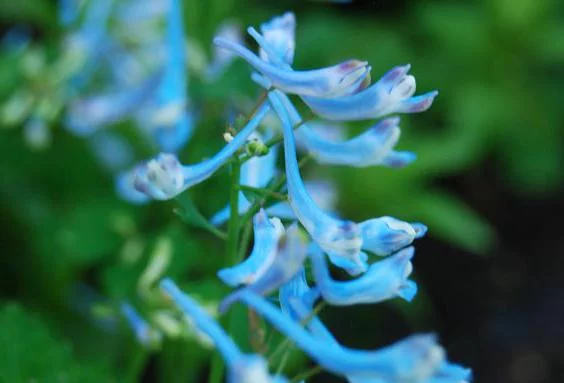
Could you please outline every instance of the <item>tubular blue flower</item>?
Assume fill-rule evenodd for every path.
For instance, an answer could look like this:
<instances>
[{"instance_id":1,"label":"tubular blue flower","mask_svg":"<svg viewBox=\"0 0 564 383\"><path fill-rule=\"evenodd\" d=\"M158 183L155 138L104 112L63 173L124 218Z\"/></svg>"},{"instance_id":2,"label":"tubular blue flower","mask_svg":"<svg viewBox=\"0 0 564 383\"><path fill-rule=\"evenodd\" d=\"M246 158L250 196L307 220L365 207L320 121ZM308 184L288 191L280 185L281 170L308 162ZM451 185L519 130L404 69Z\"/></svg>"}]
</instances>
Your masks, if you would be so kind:
<instances>
[{"instance_id":1,"label":"tubular blue flower","mask_svg":"<svg viewBox=\"0 0 564 383\"><path fill-rule=\"evenodd\" d=\"M122 172L115 176L115 186L116 192L120 198L128 202L141 205L151 201L148 195L139 191L135 189L134 184L136 175L139 170L140 165L139 165L130 170Z\"/></svg>"},{"instance_id":2,"label":"tubular blue flower","mask_svg":"<svg viewBox=\"0 0 564 383\"><path fill-rule=\"evenodd\" d=\"M232 287L242 284L248 285L260 279L273 262L278 250L278 243L284 232L284 227L278 218L273 218L269 219L263 208L253 217L254 237L254 244L253 249L249 257L241 263L232 267L226 268L219 270L218 275L223 282Z\"/></svg>"},{"instance_id":3,"label":"tubular blue flower","mask_svg":"<svg viewBox=\"0 0 564 383\"><path fill-rule=\"evenodd\" d=\"M422 112L429 109L434 99L438 94L436 90L417 96L413 96L415 89L415 77L406 74L411 69L409 65L395 67L389 71L377 82L371 86L354 94L331 98L312 97L307 94L301 97L314 113L323 118L330 120L347 121L379 118L394 113L413 113Z\"/></svg>"},{"instance_id":4,"label":"tubular blue flower","mask_svg":"<svg viewBox=\"0 0 564 383\"><path fill-rule=\"evenodd\" d=\"M344 282L336 281L331 278L327 264L322 253L319 249L314 249L310 254L314 268L314 273L318 288L323 298L330 304L340 306L375 303L390 299L398 296L408 301L412 300L417 291L416 283L408 279L413 267L410 261L414 254L414 247L409 247L381 261L372 264L364 274L356 279Z\"/></svg>"},{"instance_id":5,"label":"tubular blue flower","mask_svg":"<svg viewBox=\"0 0 564 383\"><path fill-rule=\"evenodd\" d=\"M134 332L137 339L142 345L148 346L155 342L160 340L160 333L154 331L151 327L139 314L129 303L122 303L120 308L123 315L131 327Z\"/></svg>"},{"instance_id":6,"label":"tubular blue flower","mask_svg":"<svg viewBox=\"0 0 564 383\"><path fill-rule=\"evenodd\" d=\"M337 374L346 376L351 382L360 383L378 382L411 383L423 383L434 377L441 369L445 360L445 354L443 348L437 344L436 338L432 335L415 335L378 350L357 350L344 347L332 347L326 341L316 338L285 314L266 300L250 291L243 291L240 296L240 300L266 319L282 333L288 337L321 366L327 370Z\"/></svg>"},{"instance_id":7,"label":"tubular blue flower","mask_svg":"<svg viewBox=\"0 0 564 383\"><path fill-rule=\"evenodd\" d=\"M349 140L337 142L322 138L306 125L301 126L296 136L304 145L316 161L320 163L336 165L344 165L356 167L364 167L380 165L399 167L405 166L415 159L415 154L407 152L396 152L392 150L400 137L399 118L389 118L378 123L363 133Z\"/></svg>"},{"instance_id":8,"label":"tubular blue flower","mask_svg":"<svg viewBox=\"0 0 564 383\"><path fill-rule=\"evenodd\" d=\"M268 364L261 355L251 355L243 354L234 342L223 330L193 299L186 295L169 279L164 279L160 284L162 290L172 299L175 304L183 313L187 317L192 321L197 328L208 336L213 342L216 348L225 360L228 370L228 383L282 383L286 381L283 377L272 377L268 371Z\"/></svg>"},{"instance_id":9,"label":"tubular blue flower","mask_svg":"<svg viewBox=\"0 0 564 383\"><path fill-rule=\"evenodd\" d=\"M300 174L296 154L295 141L289 116L280 99L279 92L275 91L269 94L269 98L274 109L278 115L282 123L284 134L284 149L289 202L299 220L314 240L325 251L335 259L341 259L340 266L346 267L350 272L357 273L366 270L366 256L361 253L362 241L360 229L355 222L339 220L327 214L318 207L306 190Z\"/></svg>"},{"instance_id":10,"label":"tubular blue flower","mask_svg":"<svg viewBox=\"0 0 564 383\"><path fill-rule=\"evenodd\" d=\"M247 286L232 293L222 301L219 308L220 312L224 312L234 303L239 299L239 295L244 291L249 290L262 295L268 295L280 287L301 270L307 254L305 242L301 237L298 227L294 223L286 232L279 242L277 253L266 270L252 283Z\"/></svg>"},{"instance_id":11,"label":"tubular blue flower","mask_svg":"<svg viewBox=\"0 0 564 383\"><path fill-rule=\"evenodd\" d=\"M155 158L147 162L138 168L134 185L137 190L146 194L152 198L158 200L165 200L173 198L190 187L204 181L215 173L246 141L249 136L257 127L260 122L269 110L268 105L262 105L258 111L241 131L232 140L213 157L196 164L184 166L178 160L174 154L161 154Z\"/></svg>"},{"instance_id":12,"label":"tubular blue flower","mask_svg":"<svg viewBox=\"0 0 564 383\"><path fill-rule=\"evenodd\" d=\"M289 65L293 64L295 47L295 36L296 22L295 15L291 12L286 12L283 15L276 17L265 23L261 24L260 29L265 40L269 43L276 55L276 57L272 57L261 47L259 52L260 58L266 62L276 65L280 60Z\"/></svg>"},{"instance_id":13,"label":"tubular blue flower","mask_svg":"<svg viewBox=\"0 0 564 383\"><path fill-rule=\"evenodd\" d=\"M273 146L265 156L253 157L241 166L240 184L243 185L258 188L264 188L269 183L276 173L276 159L278 150L277 146ZM218 226L226 222L230 216L230 206L226 206L215 214L210 220L211 224ZM241 191L239 194L239 203L238 210L239 214L243 214L250 208L251 204ZM262 137L257 135L259 139Z\"/></svg>"},{"instance_id":14,"label":"tubular blue flower","mask_svg":"<svg viewBox=\"0 0 564 383\"><path fill-rule=\"evenodd\" d=\"M398 220L392 217L386 216L372 219L359 223L360 230L363 240L363 249L381 256L387 255L407 246L411 244L415 238L420 238L425 235L427 231L427 227L420 223L409 223Z\"/></svg>"},{"instance_id":15,"label":"tubular blue flower","mask_svg":"<svg viewBox=\"0 0 564 383\"><path fill-rule=\"evenodd\" d=\"M322 137L303 123L297 132L296 137L316 160L321 163L359 167L364 167L376 165L384 165L392 167L404 167L415 159L415 155L410 152L397 152L392 150L400 138L399 118L395 117L381 121L361 135L347 141L337 142ZM298 111L286 95L280 95L282 99L290 117L292 124L297 125L303 121Z\"/></svg>"},{"instance_id":16,"label":"tubular blue flower","mask_svg":"<svg viewBox=\"0 0 564 383\"><path fill-rule=\"evenodd\" d=\"M303 95L322 97L327 97L333 95L340 94L356 84L363 81L368 74L370 69L366 62L355 60L349 60L334 66L315 70L303 71L294 71L290 69L279 68L262 60L246 48L223 38L216 37L213 42L218 46L231 51L245 60L255 69L269 79L272 85L287 93L292 93Z\"/></svg>"},{"instance_id":17,"label":"tubular blue flower","mask_svg":"<svg viewBox=\"0 0 564 383\"><path fill-rule=\"evenodd\" d=\"M68 129L79 136L87 136L106 126L127 118L139 108L143 106L150 98L162 75L158 74L149 77L141 84L135 88L117 91L109 93L76 100L71 103L65 120L65 124Z\"/></svg>"},{"instance_id":18,"label":"tubular blue flower","mask_svg":"<svg viewBox=\"0 0 564 383\"><path fill-rule=\"evenodd\" d=\"M163 79L157 91L157 110L169 110L171 107L178 112L168 114L167 118L161 119L157 125L152 127L152 133L161 150L168 152L175 152L183 146L192 134L193 126L193 116L185 110L188 104L187 95L187 77L185 73L185 55L184 30L182 20L182 12L179 0L171 0L171 5L168 12L167 35L167 57Z\"/></svg>"}]
</instances>

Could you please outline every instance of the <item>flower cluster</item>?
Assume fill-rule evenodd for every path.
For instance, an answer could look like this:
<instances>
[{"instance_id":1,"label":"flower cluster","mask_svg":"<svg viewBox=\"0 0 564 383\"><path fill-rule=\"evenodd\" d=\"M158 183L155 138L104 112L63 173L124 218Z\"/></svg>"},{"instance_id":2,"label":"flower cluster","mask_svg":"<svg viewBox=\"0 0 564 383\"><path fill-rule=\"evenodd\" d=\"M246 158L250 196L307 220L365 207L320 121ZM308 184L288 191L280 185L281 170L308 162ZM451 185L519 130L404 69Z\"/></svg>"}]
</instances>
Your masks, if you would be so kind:
<instances>
[{"instance_id":1,"label":"flower cluster","mask_svg":"<svg viewBox=\"0 0 564 383\"><path fill-rule=\"evenodd\" d=\"M344 377L350 382L429 383L461 383L471 380L470 370L448 362L443 349L432 334L418 334L378 350L351 349L339 343L316 315L313 305L320 300L335 306L375 303L398 297L410 302L417 293L416 283L408 278L412 271L413 241L425 235L427 229L423 224L405 222L392 217L375 217L359 222L340 218L331 211L334 194L326 185L303 181L298 154L299 147L307 153L304 158L327 164L360 167L381 165L396 168L406 166L416 158L413 153L393 150L400 137L400 118L391 114L423 112L429 108L437 94L436 90L415 97L415 78L409 74L410 65L396 66L371 85L370 75L371 67L365 61L349 60L329 67L312 70L297 70L292 67L295 48L295 16L289 12L261 25L260 31L249 27L248 31L260 47L259 53L255 54L240 42L217 36L213 43L227 52L219 56L226 62L238 55L254 69L252 79L264 88L264 93L243 127L212 157L196 164L183 165L173 152L184 143L185 135L175 133L162 140L165 152L137 166L125 175L122 187L126 194L157 200L172 199L191 187L206 180L227 164L231 165L235 177L229 206L212 217L211 225L220 226L229 220L229 243L237 243L239 220L253 217L254 245L248 258L237 264L229 264L218 272L218 277L228 286L238 288L222 300L219 313L226 313L236 301L245 304L293 342L323 369ZM224 359L231 383L285 382L286 378L269 372L269 364L263 354L244 354L219 325L189 296L185 294L168 278L159 283L162 290L199 331L211 340ZM336 141L310 127L300 114L289 95L296 95L317 116L324 120L343 121L382 119L354 139ZM162 105L183 101L183 94L172 91L174 83L164 80ZM348 281L337 281L332 278L326 258L352 276ZM282 148L284 153L284 175L277 176L276 157ZM314 286L308 284L305 271L307 262L312 265ZM280 308L265 297L278 291ZM179 38L171 32L176 24L173 19L169 24L169 38ZM164 76L179 73L168 66ZM169 62L175 62L176 53L169 56ZM265 202L273 198L280 200L273 204ZM253 198L251 191L265 198ZM180 126L181 118L174 122Z\"/></svg>"}]
</instances>

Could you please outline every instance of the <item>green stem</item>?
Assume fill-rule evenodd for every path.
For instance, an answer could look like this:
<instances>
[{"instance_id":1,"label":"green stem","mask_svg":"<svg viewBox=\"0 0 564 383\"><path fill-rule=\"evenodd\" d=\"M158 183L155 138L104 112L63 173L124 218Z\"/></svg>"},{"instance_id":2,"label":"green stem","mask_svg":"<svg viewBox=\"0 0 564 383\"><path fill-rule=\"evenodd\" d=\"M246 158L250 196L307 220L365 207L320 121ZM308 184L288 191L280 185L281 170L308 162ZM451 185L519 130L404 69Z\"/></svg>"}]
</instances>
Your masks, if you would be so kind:
<instances>
[{"instance_id":1,"label":"green stem","mask_svg":"<svg viewBox=\"0 0 564 383\"><path fill-rule=\"evenodd\" d=\"M317 366L300 374L299 374L290 381L290 383L297 383L303 381L312 377L322 372L323 368L321 366Z\"/></svg>"},{"instance_id":2,"label":"green stem","mask_svg":"<svg viewBox=\"0 0 564 383\"><path fill-rule=\"evenodd\" d=\"M284 202L288 199L286 195L266 189L259 188L243 185L239 185L239 189L242 191L246 191L258 194L260 194L266 197L270 197Z\"/></svg>"},{"instance_id":3,"label":"green stem","mask_svg":"<svg viewBox=\"0 0 564 383\"><path fill-rule=\"evenodd\" d=\"M236 263L238 256L239 233L240 228L238 208L239 202L239 188L240 170L241 166L240 161L236 160L232 162L231 173L231 188L229 196L230 206L230 218L228 224L228 234L226 248L226 264L230 266ZM213 357L212 362L209 383L221 383L224 374L225 368L223 361L220 355L216 352ZM232 333L233 322L232 311L225 315L222 321L229 333Z\"/></svg>"},{"instance_id":4,"label":"green stem","mask_svg":"<svg viewBox=\"0 0 564 383\"><path fill-rule=\"evenodd\" d=\"M245 258L248 248L253 225L251 221L246 221L241 237L240 245L240 249L237 261L237 263L242 261Z\"/></svg>"}]
</instances>

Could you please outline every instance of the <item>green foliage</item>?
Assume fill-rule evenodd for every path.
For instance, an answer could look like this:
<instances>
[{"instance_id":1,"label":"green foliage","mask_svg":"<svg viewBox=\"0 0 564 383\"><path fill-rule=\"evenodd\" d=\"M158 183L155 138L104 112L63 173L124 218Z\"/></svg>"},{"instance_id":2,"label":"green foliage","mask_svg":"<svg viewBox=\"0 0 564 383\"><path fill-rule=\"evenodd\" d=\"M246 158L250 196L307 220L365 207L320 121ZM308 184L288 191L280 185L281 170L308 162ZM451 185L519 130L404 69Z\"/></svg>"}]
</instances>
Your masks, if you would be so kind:
<instances>
[{"instance_id":1,"label":"green foliage","mask_svg":"<svg viewBox=\"0 0 564 383\"><path fill-rule=\"evenodd\" d=\"M18 304L8 303L0 308L0 357L0 382L63 382L74 383L103 382L114 382L103 365L79 360L76 357L70 344L52 333L38 316L27 311Z\"/></svg>"}]
</instances>

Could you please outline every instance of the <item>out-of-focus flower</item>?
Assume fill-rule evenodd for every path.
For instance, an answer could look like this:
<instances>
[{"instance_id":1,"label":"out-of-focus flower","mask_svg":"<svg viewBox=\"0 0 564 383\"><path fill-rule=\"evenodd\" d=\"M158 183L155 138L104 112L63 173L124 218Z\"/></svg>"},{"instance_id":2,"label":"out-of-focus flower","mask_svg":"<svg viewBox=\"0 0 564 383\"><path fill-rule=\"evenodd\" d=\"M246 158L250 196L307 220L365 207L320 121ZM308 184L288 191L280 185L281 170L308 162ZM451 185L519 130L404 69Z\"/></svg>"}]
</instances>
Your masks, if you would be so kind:
<instances>
[{"instance_id":1,"label":"out-of-focus flower","mask_svg":"<svg viewBox=\"0 0 564 383\"><path fill-rule=\"evenodd\" d=\"M263 105L240 132L222 149L214 156L209 159L193 165L182 165L173 154L161 154L157 157L145 163L138 168L134 185L137 190L144 193L153 199L160 200L166 200L174 197L190 187L204 181L215 173L246 141L249 136L257 127L269 109L268 105Z\"/></svg>"},{"instance_id":2,"label":"out-of-focus flower","mask_svg":"<svg viewBox=\"0 0 564 383\"><path fill-rule=\"evenodd\" d=\"M218 47L214 45L213 50L213 58L206 71L205 76L207 80L214 81L220 77L227 69L231 64L236 56L230 51ZM223 38L234 42L243 46L244 42L243 35L239 24L233 21L226 21L221 24L215 34L215 36Z\"/></svg>"},{"instance_id":3,"label":"out-of-focus flower","mask_svg":"<svg viewBox=\"0 0 564 383\"><path fill-rule=\"evenodd\" d=\"M93 135L89 143L95 156L102 165L112 173L116 173L125 169L133 163L134 159L133 149L129 142L123 137L113 132L107 131L103 131Z\"/></svg>"},{"instance_id":4,"label":"out-of-focus flower","mask_svg":"<svg viewBox=\"0 0 564 383\"><path fill-rule=\"evenodd\" d=\"M410 261L414 254L414 248L410 247L390 256L384 260L373 263L363 275L351 281L336 281L331 278L327 264L321 251L314 249L311 253L317 285L322 297L329 303L333 305L347 305L377 303L398 296L410 302L417 292L416 283L408 279L413 267Z\"/></svg>"},{"instance_id":5,"label":"out-of-focus flower","mask_svg":"<svg viewBox=\"0 0 564 383\"><path fill-rule=\"evenodd\" d=\"M264 38L276 53L275 57L271 57L261 48L259 52L260 57L266 62L276 65L282 60L286 64L291 65L294 59L295 43L295 36L296 22L295 15L291 12L286 12L283 15L276 17L265 23L261 24L260 29Z\"/></svg>"},{"instance_id":6,"label":"out-of-focus flower","mask_svg":"<svg viewBox=\"0 0 564 383\"><path fill-rule=\"evenodd\" d=\"M150 201L150 197L146 194L136 190L134 186L136 175L139 169L143 165L139 165L131 169L120 173L115 177L115 188L117 193L122 199L131 203L138 204L144 204Z\"/></svg>"},{"instance_id":7,"label":"out-of-focus flower","mask_svg":"<svg viewBox=\"0 0 564 383\"><path fill-rule=\"evenodd\" d=\"M160 284L162 289L173 301L186 317L190 318L192 322L197 328L211 339L219 353L223 356L228 370L228 383L283 383L287 380L279 376L271 376L268 370L268 365L266 360L262 356L255 354L250 355L242 353L234 342L212 318L190 297L182 293L178 287L169 279L165 279Z\"/></svg>"},{"instance_id":8,"label":"out-of-focus flower","mask_svg":"<svg viewBox=\"0 0 564 383\"><path fill-rule=\"evenodd\" d=\"M218 276L223 282L232 287L242 284L250 284L261 278L263 274L267 271L273 262L278 252L278 243L284 232L284 227L278 218L273 218L269 219L265 211L262 209L253 217L254 239L254 245L251 253L247 259L241 263L232 267L222 269L218 271Z\"/></svg>"},{"instance_id":9,"label":"out-of-focus flower","mask_svg":"<svg viewBox=\"0 0 564 383\"><path fill-rule=\"evenodd\" d=\"M162 334L150 326L129 303L121 303L121 311L123 315L134 332L137 339L142 345L149 347L161 342Z\"/></svg>"}]
</instances>

